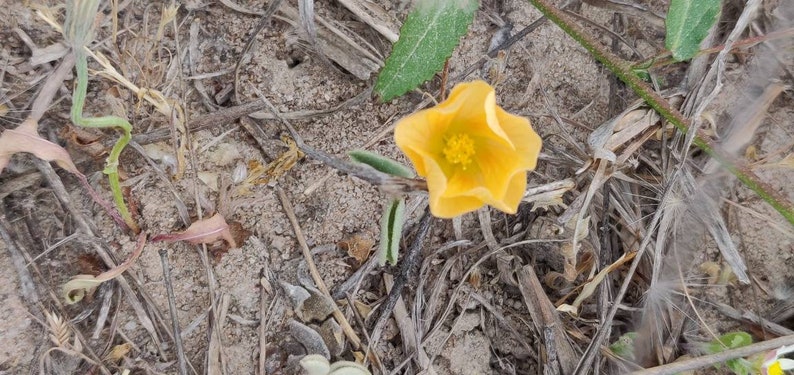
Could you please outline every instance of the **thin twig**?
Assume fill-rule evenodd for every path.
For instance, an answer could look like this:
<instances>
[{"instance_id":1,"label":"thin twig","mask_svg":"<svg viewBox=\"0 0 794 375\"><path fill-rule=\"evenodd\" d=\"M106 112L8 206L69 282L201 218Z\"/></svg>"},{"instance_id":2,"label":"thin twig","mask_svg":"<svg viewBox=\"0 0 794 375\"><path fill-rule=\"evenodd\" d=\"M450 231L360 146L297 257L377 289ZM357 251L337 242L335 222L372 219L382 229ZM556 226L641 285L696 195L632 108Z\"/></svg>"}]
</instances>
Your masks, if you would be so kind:
<instances>
[{"instance_id":1,"label":"thin twig","mask_svg":"<svg viewBox=\"0 0 794 375\"><path fill-rule=\"evenodd\" d=\"M686 360L677 361L672 363L638 371L632 372L631 375L660 375L681 373L686 371L690 371L709 366L725 362L732 359L740 358L771 350L777 349L783 346L794 345L794 335L789 335L761 342L738 348L726 350L722 352L714 354L702 356Z\"/></svg>"},{"instance_id":2,"label":"thin twig","mask_svg":"<svg viewBox=\"0 0 794 375\"><path fill-rule=\"evenodd\" d=\"M570 17L547 0L528 0L540 11L589 51L596 59L607 67L650 106L683 133L687 134L691 122L635 74L630 63L613 54L605 48L591 35L582 30ZM770 205L794 225L794 205L781 194L764 182L745 165L735 162L711 139L699 129L693 142L698 147L721 164L725 168Z\"/></svg>"},{"instance_id":3,"label":"thin twig","mask_svg":"<svg viewBox=\"0 0 794 375\"><path fill-rule=\"evenodd\" d=\"M159 255L160 255L164 281L166 288L169 312L172 322L172 327L174 335L174 342L178 361L179 375L187 375L187 370L186 361L183 344L180 331L181 332L176 309L173 285L171 281L170 266L168 259L168 253L166 249L159 249Z\"/></svg>"},{"instance_id":4,"label":"thin twig","mask_svg":"<svg viewBox=\"0 0 794 375\"><path fill-rule=\"evenodd\" d=\"M330 299L331 297L328 289L320 274L314 261L311 252L304 235L295 215L294 210L288 198L283 190L279 186L275 186L284 211L290 222L307 264L313 280L319 290ZM344 315L335 303L334 306L333 315L342 328L345 334L351 342L354 348L357 349L361 347L361 340L352 328Z\"/></svg>"},{"instance_id":5,"label":"thin twig","mask_svg":"<svg viewBox=\"0 0 794 375\"><path fill-rule=\"evenodd\" d=\"M383 190L389 193L397 194L416 191L427 190L426 184L425 180L404 178L384 173L364 164L345 161L313 148L305 143L300 135L290 123L282 117L274 106L264 95L260 95L260 99L265 103L272 114L278 118L281 123L285 126L298 147L303 152L308 156L322 163L339 171L359 178L379 187Z\"/></svg>"},{"instance_id":6,"label":"thin twig","mask_svg":"<svg viewBox=\"0 0 794 375\"><path fill-rule=\"evenodd\" d=\"M427 207L419 222L417 231L414 239L407 251L406 255L402 260L398 276L397 276L385 302L381 306L381 313L373 328L371 336L370 347L376 345L379 340L381 332L398 301L402 294L402 291L411 278L412 271L419 263L419 257L424 240L428 234L431 227L432 217Z\"/></svg>"}]
</instances>

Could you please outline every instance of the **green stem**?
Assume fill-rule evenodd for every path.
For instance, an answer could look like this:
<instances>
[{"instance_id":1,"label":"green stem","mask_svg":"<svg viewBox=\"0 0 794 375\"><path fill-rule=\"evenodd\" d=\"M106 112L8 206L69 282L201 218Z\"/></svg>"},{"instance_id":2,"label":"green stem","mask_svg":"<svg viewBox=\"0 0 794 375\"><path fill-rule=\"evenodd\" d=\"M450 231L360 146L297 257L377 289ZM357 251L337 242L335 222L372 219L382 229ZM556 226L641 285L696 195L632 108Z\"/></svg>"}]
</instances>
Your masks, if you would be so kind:
<instances>
[{"instance_id":1,"label":"green stem","mask_svg":"<svg viewBox=\"0 0 794 375\"><path fill-rule=\"evenodd\" d=\"M690 123L685 117L649 86L632 72L632 65L607 50L591 36L583 31L580 27L563 12L545 0L529 0L533 5L574 39L625 83L651 107L684 134L688 131ZM776 210L791 224L794 225L794 206L784 197L767 184L745 166L736 163L711 140L699 130L694 140L694 144L720 163L725 168Z\"/></svg>"},{"instance_id":2,"label":"green stem","mask_svg":"<svg viewBox=\"0 0 794 375\"><path fill-rule=\"evenodd\" d=\"M87 57L81 46L75 46L73 53L75 54L75 66L77 74L77 84L73 95L71 113L72 122L78 126L98 128L117 127L121 129L124 134L116 142L107 159L103 173L108 175L109 183L113 198L121 216L125 222L133 231L138 232L139 228L133 219L124 201L119 179L118 169L119 157L122 151L131 139L132 125L125 119L117 116L91 117L83 117L83 111L87 88L88 75L87 70Z\"/></svg>"}]
</instances>

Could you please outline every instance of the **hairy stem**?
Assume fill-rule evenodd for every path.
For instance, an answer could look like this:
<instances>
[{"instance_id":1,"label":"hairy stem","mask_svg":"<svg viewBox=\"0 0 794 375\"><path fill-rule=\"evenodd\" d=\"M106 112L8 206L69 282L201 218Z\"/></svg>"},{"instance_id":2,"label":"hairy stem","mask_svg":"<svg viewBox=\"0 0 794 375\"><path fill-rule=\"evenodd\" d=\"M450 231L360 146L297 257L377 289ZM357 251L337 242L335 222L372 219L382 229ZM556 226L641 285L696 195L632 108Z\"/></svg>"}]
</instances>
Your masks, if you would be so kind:
<instances>
[{"instance_id":1,"label":"hairy stem","mask_svg":"<svg viewBox=\"0 0 794 375\"><path fill-rule=\"evenodd\" d=\"M632 72L631 64L610 52L590 35L585 32L563 12L554 6L547 0L529 0L533 5L574 39L625 83L650 106L680 131L686 133L689 129L690 121L658 94L648 85ZM794 207L791 202L764 182L747 167L733 161L730 156L723 152L714 141L700 131L698 131L694 140L694 144L720 163L725 168L776 210L792 225L794 225Z\"/></svg>"}]
</instances>

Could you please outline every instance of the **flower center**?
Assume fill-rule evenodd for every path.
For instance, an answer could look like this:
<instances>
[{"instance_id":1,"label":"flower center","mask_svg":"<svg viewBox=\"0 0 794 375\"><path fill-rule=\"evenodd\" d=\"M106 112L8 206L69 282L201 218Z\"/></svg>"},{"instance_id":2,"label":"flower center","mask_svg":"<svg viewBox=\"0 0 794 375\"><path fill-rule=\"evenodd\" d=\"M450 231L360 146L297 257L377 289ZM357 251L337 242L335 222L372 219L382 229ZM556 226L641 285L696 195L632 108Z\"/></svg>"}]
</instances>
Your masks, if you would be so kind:
<instances>
[{"instance_id":1,"label":"flower center","mask_svg":"<svg viewBox=\"0 0 794 375\"><path fill-rule=\"evenodd\" d=\"M475 153L474 142L467 134L455 134L447 139L443 151L443 153L447 161L453 164L460 164L464 171L471 162L471 158Z\"/></svg>"},{"instance_id":2,"label":"flower center","mask_svg":"<svg viewBox=\"0 0 794 375\"><path fill-rule=\"evenodd\" d=\"M781 366L780 361L775 361L774 363L770 365L767 369L767 374L772 375L783 375L784 373Z\"/></svg>"}]
</instances>

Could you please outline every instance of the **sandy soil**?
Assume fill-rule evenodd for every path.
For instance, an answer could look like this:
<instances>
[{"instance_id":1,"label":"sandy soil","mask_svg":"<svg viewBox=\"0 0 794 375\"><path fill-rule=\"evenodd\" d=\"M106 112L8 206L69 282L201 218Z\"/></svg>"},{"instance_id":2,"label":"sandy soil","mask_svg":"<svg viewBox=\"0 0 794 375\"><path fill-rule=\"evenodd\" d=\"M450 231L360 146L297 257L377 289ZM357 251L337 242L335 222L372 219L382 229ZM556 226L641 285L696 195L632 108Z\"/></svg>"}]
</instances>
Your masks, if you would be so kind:
<instances>
[{"instance_id":1,"label":"sandy soil","mask_svg":"<svg viewBox=\"0 0 794 375\"><path fill-rule=\"evenodd\" d=\"M29 156L17 156L0 177L3 225L14 242L0 241L0 284L5 286L0 314L0 373L99 373L98 368L65 352L47 352L57 344L44 313L54 313L68 321L66 347L81 353L93 352L112 373L171 374L178 372L160 250L167 249L177 315L190 373L257 374L264 345L266 373L301 373L295 362L309 351L289 323L296 320L317 331L328 315L307 322L279 283L298 288L306 279L306 262L276 190L285 190L325 283L333 290L361 266L345 249L352 242L369 247L377 242L384 194L360 179L336 173L322 163L304 158L271 181L249 186L250 191L224 198L220 191L244 166L266 165L290 150L280 137L287 132L274 119L257 120L263 132L254 135L232 119L189 134L188 166L182 179L173 177L173 139L143 145L164 176L131 147L122 154L123 182L142 229L153 235L185 229L178 208L183 204L191 221L220 211L238 230L238 248L216 243L207 248L181 243L149 243L126 277L134 293L108 282L77 305L62 306L59 287L75 274L96 274L107 269L95 252L98 245L122 261L135 249L135 238L121 232L85 195L74 178L57 170L79 212L97 227L94 234L82 233L73 216L58 199ZM136 0L122 2L115 40L110 16L101 21L93 48L104 52L125 76L139 86L157 90L184 107L190 120L228 106L254 101L260 92L291 120L307 144L335 156L362 146L404 162L387 129L424 99L416 92L384 105L372 96L321 116L306 112L333 109L367 90L374 78L362 80L315 51L282 12L256 35L249 57L239 68L239 93L222 95L235 84L234 67L261 18L215 2L185 2L176 15L177 32L169 22L159 39L160 6ZM497 259L487 259L463 277L488 252L476 213L463 216L458 239L450 220L434 220L420 280L412 280L403 297L417 334L409 340L396 320L390 320L374 349L387 368L438 374L536 373L545 362L536 353L543 347L520 289L508 280ZM509 49L497 80L483 67L465 79L488 79L496 86L499 103L508 111L527 116L544 140L544 153L528 184L533 187L570 178L577 185L562 197L567 205L586 192L594 172L575 173L588 160L587 136L596 128L628 107L636 98L584 49L548 21ZM787 277L794 268L791 228L779 214L731 178L722 182L720 209L752 279L750 286L706 280L700 264L723 261L706 230L667 241L698 243L684 268L685 284L696 297L703 319L691 319L690 331L668 347L674 358L687 353L687 343L710 340L709 330L720 333L738 329L765 336L713 309L707 302L720 302L765 316L789 287ZM630 222L612 205L604 208L600 190L590 210L590 232L578 256L609 264L642 241L626 228L647 228L664 188L657 173L662 141L652 137L629 163L618 168L626 179L610 183L619 200L633 203L638 222ZM51 9L60 21L63 8L45 8L56 3L11 1L0 8L0 43L4 68L0 90L4 129L21 122L40 84L58 63L30 64L33 47L46 48L63 38L34 11ZM514 263L533 264L553 303L585 282L589 269L580 272L575 281L558 285L551 276L565 272L561 255L574 230L557 221L565 207L531 210L527 203L515 217L491 211L493 231L500 245L528 239L549 241L510 249ZM761 113L759 130L751 133L755 154L739 153L764 180L793 200L794 173L789 165L774 164L791 153L794 107L790 91L784 91ZM541 16L527 1L485 1L449 64L449 77L455 77L482 57L504 21L517 32ZM97 189L110 196L102 169L104 155L91 152L114 141L113 131L95 132L98 144L75 139L68 120L72 80L67 80L40 127L41 134L66 146ZM170 128L168 119L114 81L92 75L86 109L91 114L120 113L130 117L136 136ZM752 48L730 56L725 89L708 109L719 134L737 114L735 108L756 97L743 95L756 80ZM362 328L347 300L336 301L360 337L367 338L387 292L381 276L398 272L392 267L368 273L351 299L364 317ZM625 27L618 31L645 58L661 52L665 29L652 21L667 8L663 1L640 1L645 16L620 15ZM376 56L387 56L390 43L335 1L318 1L316 13L370 44ZM605 308L594 298L586 299L579 317L559 314L577 354L589 343ZM617 316L610 342L627 331L644 331L641 315L624 310ZM584 4L575 12L611 30L615 11ZM680 64L658 70L665 89L679 87L686 66ZM641 308L649 275L638 275L624 304ZM415 226L426 202L420 193L409 196L408 228ZM390 21L398 25L406 10L398 2L376 1ZM363 355L345 339L334 360L357 360ZM609 217L611 254L602 248L600 220ZM603 285L614 294L625 276L626 264ZM240 7L260 13L268 5L261 1L238 1ZM781 57L789 71L763 77L790 81L791 61ZM407 349L406 341L424 339L421 355ZM123 358L108 358L112 348L129 343ZM691 167L704 165L707 159L693 150ZM728 6L725 23L734 23L739 11ZM764 17L771 17L777 5L766 1ZM603 43L612 43L608 34L592 28ZM469 240L463 247L443 247L454 240ZM430 93L438 88L438 78L422 88ZM74 332L82 333L82 347L75 348ZM631 50L621 43L616 51L627 56ZM603 374L620 368L603 363ZM632 177L655 183L632 185ZM259 321L267 319L262 338Z\"/></svg>"}]
</instances>

